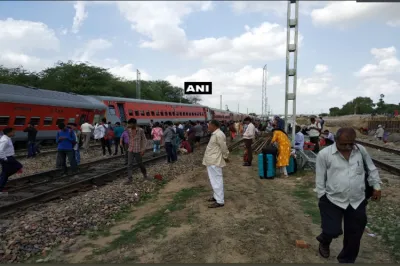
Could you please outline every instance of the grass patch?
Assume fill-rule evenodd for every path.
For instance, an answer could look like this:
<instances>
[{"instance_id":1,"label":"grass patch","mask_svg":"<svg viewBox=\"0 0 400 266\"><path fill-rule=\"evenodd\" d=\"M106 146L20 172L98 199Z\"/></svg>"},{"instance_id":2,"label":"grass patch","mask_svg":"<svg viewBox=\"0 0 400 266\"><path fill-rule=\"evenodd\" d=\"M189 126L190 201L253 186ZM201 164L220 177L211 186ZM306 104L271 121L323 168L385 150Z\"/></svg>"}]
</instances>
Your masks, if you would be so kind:
<instances>
[{"instance_id":1,"label":"grass patch","mask_svg":"<svg viewBox=\"0 0 400 266\"><path fill-rule=\"evenodd\" d=\"M320 224L321 222L320 214L319 212L317 200L315 193L313 192L314 186L314 182L308 181L302 181L297 184L295 189L293 193L294 196L299 199L300 204L303 209L304 213L308 215L312 218L312 222L316 224Z\"/></svg>"},{"instance_id":2,"label":"grass patch","mask_svg":"<svg viewBox=\"0 0 400 266\"><path fill-rule=\"evenodd\" d=\"M163 180L161 181L157 181L157 185L155 189L152 193L148 193L141 195L140 200L136 205L135 203L136 206L140 206L151 200L155 200L156 199L158 194L157 192L167 184L167 180ZM110 236L110 230L113 225L103 225L96 230L88 230L85 234L91 239L96 239L100 237L105 237ZM113 220L116 222L120 221L125 220L129 217L132 211L132 208L134 205L123 205L118 212L112 215L109 219Z\"/></svg>"},{"instance_id":3,"label":"grass patch","mask_svg":"<svg viewBox=\"0 0 400 266\"><path fill-rule=\"evenodd\" d=\"M122 231L121 236L110 243L109 246L103 249L96 252L97 254L109 252L110 251L136 242L138 234L145 232L148 232L149 236L153 237L157 237L165 235L167 228L173 226L179 226L176 220L174 220L171 214L174 212L184 209L187 201L192 198L196 196L200 193L204 191L204 187L195 187L191 188L183 189L176 194L171 202L154 213L143 218L129 231ZM189 215L194 219L194 213Z\"/></svg>"},{"instance_id":4,"label":"grass patch","mask_svg":"<svg viewBox=\"0 0 400 266\"><path fill-rule=\"evenodd\" d=\"M394 202L382 200L380 203L370 202L368 205L368 226L373 232L382 237L383 242L387 245L388 249L393 257L398 264L400 261L400 229L399 225L400 217L400 210Z\"/></svg>"}]
</instances>

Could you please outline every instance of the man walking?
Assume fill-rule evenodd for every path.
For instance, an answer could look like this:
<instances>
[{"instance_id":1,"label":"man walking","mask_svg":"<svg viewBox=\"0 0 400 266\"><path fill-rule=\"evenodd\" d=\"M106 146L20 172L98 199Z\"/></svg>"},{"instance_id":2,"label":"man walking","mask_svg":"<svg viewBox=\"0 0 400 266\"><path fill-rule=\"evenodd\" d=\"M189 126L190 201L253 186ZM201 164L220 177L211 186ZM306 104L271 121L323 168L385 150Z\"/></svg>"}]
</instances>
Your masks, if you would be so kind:
<instances>
[{"instance_id":1,"label":"man walking","mask_svg":"<svg viewBox=\"0 0 400 266\"><path fill-rule=\"evenodd\" d=\"M120 143L121 135L123 134L124 130L125 129L121 126L120 122L116 122L116 126L114 128L114 134L115 134L114 138L115 150L114 155L116 155L118 154L118 150L120 147L121 153L122 156L124 154L124 150L122 145Z\"/></svg>"},{"instance_id":2,"label":"man walking","mask_svg":"<svg viewBox=\"0 0 400 266\"><path fill-rule=\"evenodd\" d=\"M253 158L252 153L253 155L252 146L253 140L255 137L255 127L251 121L251 119L250 117L246 117L244 120L244 124L246 124L247 125L246 130L243 135L243 136L245 147L244 163L243 166L251 166L252 160Z\"/></svg>"},{"instance_id":3,"label":"man walking","mask_svg":"<svg viewBox=\"0 0 400 266\"><path fill-rule=\"evenodd\" d=\"M9 177L13 175L22 169L22 165L14 157L15 153L13 144L11 139L15 134L14 128L6 128L3 130L3 134L0 139L0 163L2 167L2 171L0 175L0 195L7 195L7 193L3 190L7 182Z\"/></svg>"},{"instance_id":4,"label":"man walking","mask_svg":"<svg viewBox=\"0 0 400 266\"><path fill-rule=\"evenodd\" d=\"M308 126L308 130L309 130L308 134L310 138L310 142L314 144L315 144L314 152L317 153L319 152L319 138L321 131L321 127L320 123L316 121L315 117L311 117L310 120L311 124Z\"/></svg>"},{"instance_id":5,"label":"man walking","mask_svg":"<svg viewBox=\"0 0 400 266\"><path fill-rule=\"evenodd\" d=\"M75 157L75 153L73 148L76 143L76 136L72 129L67 128L63 122L58 125L60 131L57 132L56 141L58 145L57 149L58 153L59 161L57 160L61 165L57 165L57 168L61 167L63 171L63 175L68 175L67 169L66 158L68 157L71 167L73 174L77 173L77 163Z\"/></svg>"},{"instance_id":6,"label":"man walking","mask_svg":"<svg viewBox=\"0 0 400 266\"><path fill-rule=\"evenodd\" d=\"M220 125L218 121L212 120L209 124L208 128L211 133L211 137L207 146L202 163L207 167L208 174L213 191L213 196L207 201L212 202L209 208L216 208L224 206L224 197L223 176L222 169L226 164L229 153L226 143L226 137L224 133L219 129Z\"/></svg>"},{"instance_id":7,"label":"man walking","mask_svg":"<svg viewBox=\"0 0 400 266\"><path fill-rule=\"evenodd\" d=\"M94 128L93 126L86 121L86 122L81 125L81 128L83 140L83 150L84 148L86 153L87 152L89 147L90 138L91 138L92 131Z\"/></svg>"},{"instance_id":8,"label":"man walking","mask_svg":"<svg viewBox=\"0 0 400 266\"><path fill-rule=\"evenodd\" d=\"M380 179L377 169L373 163L368 153L364 147L355 143L356 133L353 128L340 128L335 135L336 142L322 150L318 155L316 161L316 192L318 193L322 233L316 238L319 242L319 252L322 257L327 258L330 256L330 246L332 239L336 238L343 233L342 228L342 220L344 220L344 233L343 248L337 258L340 263L354 263L359 253L360 243L367 221L366 208L367 202L365 190L366 186L365 177L365 170L368 175L367 181L369 186L373 187L372 200L380 200L381 196Z\"/></svg>"},{"instance_id":9,"label":"man walking","mask_svg":"<svg viewBox=\"0 0 400 266\"><path fill-rule=\"evenodd\" d=\"M129 138L128 159L128 181L124 184L131 184L133 180L132 176L134 161L137 163L143 175L143 179L151 180L147 176L147 172L142 160L143 155L144 155L147 143L147 140L143 129L137 126L137 119L131 118L128 122L128 134Z\"/></svg>"},{"instance_id":10,"label":"man walking","mask_svg":"<svg viewBox=\"0 0 400 266\"><path fill-rule=\"evenodd\" d=\"M39 152L38 148L37 150L36 142L37 130L32 122L31 121L28 125L28 127L23 131L28 133L28 158L32 158L35 157L37 152Z\"/></svg>"}]
</instances>

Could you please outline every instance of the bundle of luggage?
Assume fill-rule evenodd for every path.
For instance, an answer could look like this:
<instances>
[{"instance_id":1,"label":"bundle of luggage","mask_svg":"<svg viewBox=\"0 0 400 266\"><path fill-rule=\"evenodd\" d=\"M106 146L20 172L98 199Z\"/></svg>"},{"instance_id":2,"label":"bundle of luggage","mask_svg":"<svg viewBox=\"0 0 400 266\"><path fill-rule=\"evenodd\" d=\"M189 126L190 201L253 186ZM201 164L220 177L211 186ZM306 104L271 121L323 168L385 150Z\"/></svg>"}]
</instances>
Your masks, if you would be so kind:
<instances>
[{"instance_id":1,"label":"bundle of luggage","mask_svg":"<svg viewBox=\"0 0 400 266\"><path fill-rule=\"evenodd\" d=\"M263 179L273 179L276 175L276 159L278 154L278 150L274 145L270 145L265 147L264 147L262 151L263 152L258 155L258 161L259 177ZM295 153L292 153L289 162L289 166L287 166L287 173L290 175L294 174L297 170L297 164L295 156Z\"/></svg>"}]
</instances>

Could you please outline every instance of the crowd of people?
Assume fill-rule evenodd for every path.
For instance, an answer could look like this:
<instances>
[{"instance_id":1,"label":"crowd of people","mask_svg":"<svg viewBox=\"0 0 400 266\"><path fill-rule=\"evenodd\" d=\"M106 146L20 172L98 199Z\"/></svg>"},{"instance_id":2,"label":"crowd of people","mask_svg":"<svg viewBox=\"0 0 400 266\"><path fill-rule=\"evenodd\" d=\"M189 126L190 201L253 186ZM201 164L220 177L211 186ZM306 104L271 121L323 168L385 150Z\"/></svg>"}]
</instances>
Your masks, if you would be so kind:
<instances>
[{"instance_id":1,"label":"crowd of people","mask_svg":"<svg viewBox=\"0 0 400 266\"><path fill-rule=\"evenodd\" d=\"M330 245L333 239L344 233L343 247L337 258L340 263L354 263L359 253L361 239L367 223L366 206L369 199L380 200L381 196L380 178L377 169L367 151L363 146L356 144L356 132L351 128L341 128L334 134L325 129L322 117L318 120L313 116L308 126L299 126L294 123L296 135L293 147L286 131L284 121L277 116L263 124L248 117L241 122L221 123L215 120L205 123L201 122L175 123L168 121L160 123L151 121L149 133L153 141L153 157L160 153L161 145L165 146L168 164L178 161L178 153L190 153L198 148L202 137L211 135L202 162L206 167L213 194L207 201L210 202L209 208L217 208L225 206L223 176L223 168L228 161L229 153L226 141L228 135L232 140L239 136L243 137L245 147L243 167L252 166L252 144L260 131L272 131L271 144L277 149L276 167L284 177L288 177L287 168L291 156L298 150L303 150L306 134L315 146L314 150L317 154L316 165L316 191L319 201L322 232L316 238L319 243L319 254L325 258L330 257ZM80 149L88 151L92 130L95 139L101 143L103 156L120 154L125 156L125 164L128 169L127 185L133 183L132 174L134 162L138 165L144 180L150 180L143 162L143 157L148 144L145 130L137 125L137 120L133 118L121 123L117 123L113 126L104 119L94 126L84 122L79 131L77 124L72 123L66 124L60 123L56 137L57 147L57 167L67 174L67 157L73 174L77 174L80 161ZM2 194L9 177L22 170L22 165L14 157L15 153L12 141L15 131L11 128L5 128L0 139L0 160L2 167L0 178L0 190ZM35 145L37 131L32 124L24 131L28 133L28 158L34 157L39 151ZM319 147L322 140L324 148ZM344 231L341 227L344 219ZM114 154L111 148L114 144Z\"/></svg>"}]
</instances>

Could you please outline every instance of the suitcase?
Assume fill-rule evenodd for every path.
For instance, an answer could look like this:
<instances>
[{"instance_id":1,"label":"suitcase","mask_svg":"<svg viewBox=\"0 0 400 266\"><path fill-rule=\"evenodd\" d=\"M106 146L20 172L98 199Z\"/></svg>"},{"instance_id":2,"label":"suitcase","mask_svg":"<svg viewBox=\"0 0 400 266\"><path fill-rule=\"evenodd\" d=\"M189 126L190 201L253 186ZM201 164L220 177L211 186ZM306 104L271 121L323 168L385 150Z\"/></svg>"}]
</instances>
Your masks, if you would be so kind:
<instances>
[{"instance_id":1,"label":"suitcase","mask_svg":"<svg viewBox=\"0 0 400 266\"><path fill-rule=\"evenodd\" d=\"M297 164L295 158L291 156L289 160L289 166L286 167L288 175L293 174L297 171Z\"/></svg>"},{"instance_id":2,"label":"suitcase","mask_svg":"<svg viewBox=\"0 0 400 266\"><path fill-rule=\"evenodd\" d=\"M273 155L269 154L264 154L262 153L258 155L258 165L259 177L262 179L273 179L275 175L275 158Z\"/></svg>"}]
</instances>

